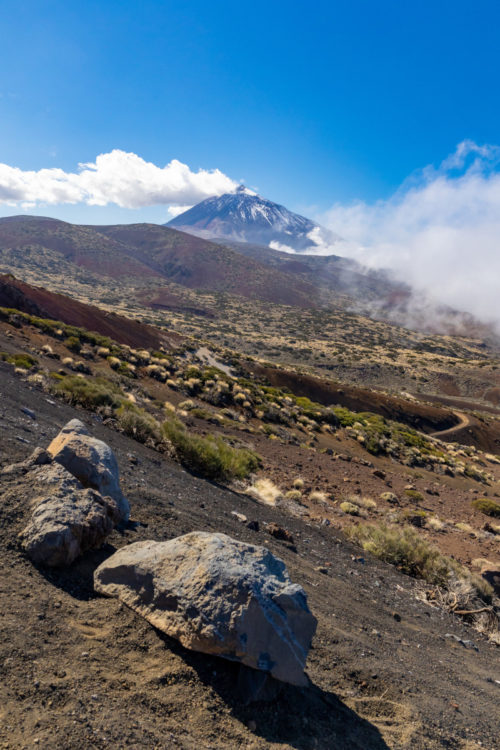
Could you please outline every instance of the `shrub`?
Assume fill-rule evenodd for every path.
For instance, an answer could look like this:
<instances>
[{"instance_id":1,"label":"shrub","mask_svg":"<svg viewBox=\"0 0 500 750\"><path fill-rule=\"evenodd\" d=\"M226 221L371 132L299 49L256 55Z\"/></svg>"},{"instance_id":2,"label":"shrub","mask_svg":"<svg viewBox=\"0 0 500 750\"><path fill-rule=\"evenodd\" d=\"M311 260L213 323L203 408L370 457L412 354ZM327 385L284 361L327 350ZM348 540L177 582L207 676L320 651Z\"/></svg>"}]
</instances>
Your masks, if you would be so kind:
<instances>
[{"instance_id":1,"label":"shrub","mask_svg":"<svg viewBox=\"0 0 500 750\"><path fill-rule=\"evenodd\" d=\"M144 443L150 440L156 443L160 442L161 438L161 430L159 422L151 415L143 409L139 407L127 400L123 402L116 412L117 419L126 434L131 436L140 442Z\"/></svg>"},{"instance_id":2,"label":"shrub","mask_svg":"<svg viewBox=\"0 0 500 750\"><path fill-rule=\"evenodd\" d=\"M345 530L347 536L353 541L357 543L366 551L385 562L395 565L403 572L414 577L421 578L431 583L448 588L457 580L465 582L475 589L476 593L483 599L488 600L492 592L491 587L484 581L470 572L458 562L440 553L438 549L422 538L414 528L407 526L398 529L384 525L367 524L363 525L358 524Z\"/></svg>"},{"instance_id":3,"label":"shrub","mask_svg":"<svg viewBox=\"0 0 500 750\"><path fill-rule=\"evenodd\" d=\"M309 500L313 502L318 502L323 503L327 502L328 498L327 494L321 491L312 491L309 496Z\"/></svg>"},{"instance_id":4,"label":"shrub","mask_svg":"<svg viewBox=\"0 0 500 750\"><path fill-rule=\"evenodd\" d=\"M373 510L377 508L377 503L373 499L369 497L364 496L362 497L357 497L355 501L358 505L368 510Z\"/></svg>"},{"instance_id":5,"label":"shrub","mask_svg":"<svg viewBox=\"0 0 500 750\"><path fill-rule=\"evenodd\" d=\"M178 420L168 420L162 424L163 434L173 445L181 463L189 468L210 479L222 481L228 481L234 479L242 479L258 468L261 459L250 450L234 448L228 444L219 436L202 437L197 435L190 434Z\"/></svg>"},{"instance_id":6,"label":"shrub","mask_svg":"<svg viewBox=\"0 0 500 750\"><path fill-rule=\"evenodd\" d=\"M30 355L26 353L17 353L10 355L2 353L0 358L20 369L28 370L34 367L37 363L37 359Z\"/></svg>"},{"instance_id":7,"label":"shrub","mask_svg":"<svg viewBox=\"0 0 500 750\"><path fill-rule=\"evenodd\" d=\"M191 399L187 399L178 404L178 408L187 411L193 410L195 408L195 404L194 403Z\"/></svg>"},{"instance_id":8,"label":"shrub","mask_svg":"<svg viewBox=\"0 0 500 750\"><path fill-rule=\"evenodd\" d=\"M399 504L399 501L397 495L392 492L387 491L380 494L380 499L381 499L390 503L395 504Z\"/></svg>"},{"instance_id":9,"label":"shrub","mask_svg":"<svg viewBox=\"0 0 500 750\"><path fill-rule=\"evenodd\" d=\"M118 358L114 356L108 356L107 359L108 362L110 367L115 370L118 370L122 364L121 360Z\"/></svg>"},{"instance_id":10,"label":"shrub","mask_svg":"<svg viewBox=\"0 0 500 750\"><path fill-rule=\"evenodd\" d=\"M72 352L79 353L81 349L81 343L80 339L76 336L70 336L64 341L64 345Z\"/></svg>"},{"instance_id":11,"label":"shrub","mask_svg":"<svg viewBox=\"0 0 500 750\"><path fill-rule=\"evenodd\" d=\"M437 531L442 531L445 527L445 525L439 518L435 516L430 516L432 517L427 518L426 523L427 526L433 530L439 532Z\"/></svg>"},{"instance_id":12,"label":"shrub","mask_svg":"<svg viewBox=\"0 0 500 750\"><path fill-rule=\"evenodd\" d=\"M264 478L259 478L247 489L247 494L252 496L264 504L274 506L282 495L281 491L270 479Z\"/></svg>"},{"instance_id":13,"label":"shrub","mask_svg":"<svg viewBox=\"0 0 500 750\"><path fill-rule=\"evenodd\" d=\"M294 489L296 489L301 490L304 486L304 481L302 478L298 477L295 480L294 478L293 485Z\"/></svg>"},{"instance_id":14,"label":"shrub","mask_svg":"<svg viewBox=\"0 0 500 750\"><path fill-rule=\"evenodd\" d=\"M359 506L349 501L344 501L339 506L342 511L350 515L360 515L360 510Z\"/></svg>"},{"instance_id":15,"label":"shrub","mask_svg":"<svg viewBox=\"0 0 500 750\"><path fill-rule=\"evenodd\" d=\"M476 509L489 516L494 517L500 517L500 504L490 499L486 498L479 498L472 501L472 506Z\"/></svg>"},{"instance_id":16,"label":"shrub","mask_svg":"<svg viewBox=\"0 0 500 750\"><path fill-rule=\"evenodd\" d=\"M61 395L72 404L79 404L88 409L95 409L100 407L107 406L114 408L121 406L122 402L125 397L123 391L117 386L104 378L99 377L88 380L84 378L73 375L68 375L52 386L55 393Z\"/></svg>"},{"instance_id":17,"label":"shrub","mask_svg":"<svg viewBox=\"0 0 500 750\"><path fill-rule=\"evenodd\" d=\"M455 524L455 526L458 530L471 534L475 534L473 527L468 524L464 522L459 522Z\"/></svg>"},{"instance_id":18,"label":"shrub","mask_svg":"<svg viewBox=\"0 0 500 750\"><path fill-rule=\"evenodd\" d=\"M291 491L286 492L285 497L290 500L297 502L299 502L302 498L302 494L300 490L296 489L289 490Z\"/></svg>"},{"instance_id":19,"label":"shrub","mask_svg":"<svg viewBox=\"0 0 500 750\"><path fill-rule=\"evenodd\" d=\"M405 495L410 499L417 503L422 502L424 499L423 495L419 492L415 490L410 489L406 489L405 491Z\"/></svg>"}]
</instances>

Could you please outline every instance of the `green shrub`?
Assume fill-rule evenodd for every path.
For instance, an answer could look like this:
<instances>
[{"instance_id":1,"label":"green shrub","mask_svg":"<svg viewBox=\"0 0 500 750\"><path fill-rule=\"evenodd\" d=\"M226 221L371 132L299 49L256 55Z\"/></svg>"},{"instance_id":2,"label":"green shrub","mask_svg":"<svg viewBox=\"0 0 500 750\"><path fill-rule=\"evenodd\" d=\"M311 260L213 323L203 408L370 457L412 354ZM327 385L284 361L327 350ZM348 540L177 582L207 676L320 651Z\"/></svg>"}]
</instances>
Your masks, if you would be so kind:
<instances>
[{"instance_id":1,"label":"green shrub","mask_svg":"<svg viewBox=\"0 0 500 750\"><path fill-rule=\"evenodd\" d=\"M386 562L394 565L406 574L423 579L433 584L448 588L454 578L467 582L481 598L487 600L491 597L492 589L485 581L451 558L441 554L438 549L422 538L414 528L407 526L398 529L385 525L365 524L358 524L345 530L347 536L362 547L365 551Z\"/></svg>"},{"instance_id":2,"label":"green shrub","mask_svg":"<svg viewBox=\"0 0 500 750\"><path fill-rule=\"evenodd\" d=\"M34 367L38 363L37 359L30 355L26 353L16 353L10 355L3 352L0 355L0 359L1 359L19 368L28 370Z\"/></svg>"},{"instance_id":3,"label":"green shrub","mask_svg":"<svg viewBox=\"0 0 500 750\"><path fill-rule=\"evenodd\" d=\"M410 489L406 489L404 492L407 497L417 503L421 502L425 499L424 498L422 494L416 490Z\"/></svg>"},{"instance_id":4,"label":"green shrub","mask_svg":"<svg viewBox=\"0 0 500 750\"><path fill-rule=\"evenodd\" d=\"M261 459L250 450L233 448L229 445L219 436L206 437L190 434L178 420L170 419L162 424L163 434L173 445L181 463L190 469L210 479L222 481L228 481L234 479L243 479L258 468Z\"/></svg>"},{"instance_id":5,"label":"green shrub","mask_svg":"<svg viewBox=\"0 0 500 750\"><path fill-rule=\"evenodd\" d=\"M334 413L339 420L341 427L347 427L352 426L355 422L359 421L359 415L355 413L344 407L338 406L333 409Z\"/></svg>"},{"instance_id":6,"label":"green shrub","mask_svg":"<svg viewBox=\"0 0 500 750\"><path fill-rule=\"evenodd\" d=\"M161 428L159 422L151 415L143 409L129 401L123 401L121 405L116 412L116 418L126 434L131 436L140 442L144 443L151 439L156 443L161 441Z\"/></svg>"},{"instance_id":7,"label":"green shrub","mask_svg":"<svg viewBox=\"0 0 500 750\"><path fill-rule=\"evenodd\" d=\"M473 501L472 504L474 508L489 516L494 517L500 517L500 504L490 499L486 498L478 498Z\"/></svg>"},{"instance_id":8,"label":"green shrub","mask_svg":"<svg viewBox=\"0 0 500 750\"><path fill-rule=\"evenodd\" d=\"M79 404L84 407L90 409L94 409L105 406L111 407L115 409L120 407L125 397L123 392L118 386L104 378L100 377L88 379L72 375L68 375L58 382L54 384L53 389L55 393L61 395L71 404Z\"/></svg>"},{"instance_id":9,"label":"green shrub","mask_svg":"<svg viewBox=\"0 0 500 750\"><path fill-rule=\"evenodd\" d=\"M74 352L79 353L82 347L80 339L76 336L70 336L64 340L64 344L69 350Z\"/></svg>"},{"instance_id":10,"label":"green shrub","mask_svg":"<svg viewBox=\"0 0 500 750\"><path fill-rule=\"evenodd\" d=\"M302 492L298 489L293 489L286 492L285 497L288 499L296 502L300 502L302 498Z\"/></svg>"}]
</instances>

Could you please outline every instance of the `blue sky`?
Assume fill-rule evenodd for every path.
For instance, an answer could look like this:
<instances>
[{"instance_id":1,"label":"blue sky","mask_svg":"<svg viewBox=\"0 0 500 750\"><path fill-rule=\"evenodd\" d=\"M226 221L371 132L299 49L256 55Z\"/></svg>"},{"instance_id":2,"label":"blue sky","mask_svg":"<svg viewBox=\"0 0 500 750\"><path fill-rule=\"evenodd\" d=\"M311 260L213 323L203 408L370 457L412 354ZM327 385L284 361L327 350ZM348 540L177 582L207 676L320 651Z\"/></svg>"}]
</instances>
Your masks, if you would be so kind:
<instances>
[{"instance_id":1,"label":"blue sky","mask_svg":"<svg viewBox=\"0 0 500 750\"><path fill-rule=\"evenodd\" d=\"M0 73L0 163L26 172L57 168L75 174L79 163L95 163L96 157L119 149L161 167L177 159L193 171L217 169L234 181L242 181L270 198L308 215L325 211L338 202L387 200L410 173L429 164L439 164L465 138L480 144L500 143L500 100L498 96L500 6L496 2L402 1L303 2L214 0L208 2L57 0L3 0L0 27L2 43ZM0 169L1 215L25 211L77 221L161 221L167 219L167 207L146 196L133 208L114 204L88 206L75 192L76 204L43 202L43 185L34 204L18 209L19 202L7 201L12 180L38 180ZM199 187L183 196L181 205L203 196ZM130 169L118 159L107 169ZM131 172L144 179L141 165L135 165Z\"/></svg>"}]
</instances>

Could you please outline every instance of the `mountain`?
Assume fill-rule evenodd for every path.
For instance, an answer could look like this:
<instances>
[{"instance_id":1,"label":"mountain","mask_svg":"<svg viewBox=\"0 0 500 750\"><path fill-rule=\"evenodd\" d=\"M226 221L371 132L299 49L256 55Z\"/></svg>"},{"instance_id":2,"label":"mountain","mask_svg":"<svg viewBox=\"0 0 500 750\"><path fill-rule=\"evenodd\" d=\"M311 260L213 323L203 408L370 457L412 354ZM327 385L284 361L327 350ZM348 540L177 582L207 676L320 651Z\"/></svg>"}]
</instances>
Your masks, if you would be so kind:
<instances>
[{"instance_id":1,"label":"mountain","mask_svg":"<svg viewBox=\"0 0 500 750\"><path fill-rule=\"evenodd\" d=\"M77 276L81 268L100 278L104 277L136 284L153 283L158 287L168 281L191 289L224 293L286 305L305 307L315 306L315 289L309 282L276 269L270 269L255 259L246 257L232 249L170 228L151 224L141 224L106 226L80 226L49 218L28 216L17 216L0 219L0 270L18 272L20 262L26 268L65 277L70 285L70 279Z\"/></svg>"},{"instance_id":2,"label":"mountain","mask_svg":"<svg viewBox=\"0 0 500 750\"><path fill-rule=\"evenodd\" d=\"M208 239L224 239L270 246L277 249L300 252L326 244L330 245L339 240L337 236L306 218L290 211L286 208L262 197L241 185L235 192L209 198L174 218L165 225Z\"/></svg>"}]
</instances>

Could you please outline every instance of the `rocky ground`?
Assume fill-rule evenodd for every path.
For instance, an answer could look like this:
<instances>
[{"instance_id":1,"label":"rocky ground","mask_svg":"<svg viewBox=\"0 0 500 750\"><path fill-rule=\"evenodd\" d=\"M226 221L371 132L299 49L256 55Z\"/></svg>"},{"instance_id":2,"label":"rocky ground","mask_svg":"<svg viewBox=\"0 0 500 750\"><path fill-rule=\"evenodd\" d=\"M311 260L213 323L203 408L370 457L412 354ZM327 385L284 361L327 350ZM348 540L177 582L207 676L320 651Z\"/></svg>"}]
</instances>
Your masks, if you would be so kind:
<instances>
[{"instance_id":1,"label":"rocky ground","mask_svg":"<svg viewBox=\"0 0 500 750\"><path fill-rule=\"evenodd\" d=\"M37 569L19 550L17 536L26 523L28 498L11 495L0 506L0 742L4 748L60 747L65 748L295 748L302 750L317 748L455 748L492 750L497 746L500 679L498 648L454 616L420 600L425 585L398 573L394 568L365 557L345 540L340 531L311 517L300 519L192 475L168 458L103 425L97 417L57 401L15 375L12 366L0 362L0 429L2 466L24 459L36 445L46 446L68 420L76 416L114 449L121 469L122 487L132 507L130 524L124 532L114 531L105 547L62 571ZM292 579L304 587L319 624L306 668L312 685L302 689L285 686L276 701L243 706L237 690L235 664L185 650L115 600L105 599L93 593L93 569L117 548L140 539L165 540L193 530L221 531L240 540L265 545L286 563ZM265 529L273 521L293 534L294 545L276 540ZM238 520L233 510L260 524L257 532ZM1 479L0 492L12 488L15 476ZM350 462L345 465L353 483L358 466ZM23 407L35 412L35 420L22 411Z\"/></svg>"}]
</instances>

